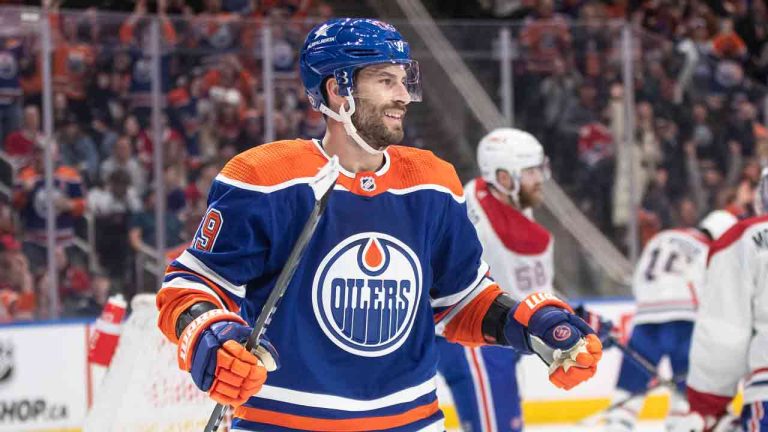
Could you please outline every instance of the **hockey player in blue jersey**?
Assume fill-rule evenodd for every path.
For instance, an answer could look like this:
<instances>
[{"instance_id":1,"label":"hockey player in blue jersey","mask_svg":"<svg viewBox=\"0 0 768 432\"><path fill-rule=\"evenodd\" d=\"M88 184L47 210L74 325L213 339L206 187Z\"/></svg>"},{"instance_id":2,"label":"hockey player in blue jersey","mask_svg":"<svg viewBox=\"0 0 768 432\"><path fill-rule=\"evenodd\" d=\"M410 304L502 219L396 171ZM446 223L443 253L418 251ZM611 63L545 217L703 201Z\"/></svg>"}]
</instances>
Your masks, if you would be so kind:
<instances>
[{"instance_id":1,"label":"hockey player in blue jersey","mask_svg":"<svg viewBox=\"0 0 768 432\"><path fill-rule=\"evenodd\" d=\"M437 354L434 341L435 331L451 342L470 346L505 345L524 353L535 353L550 364L549 379L566 390L594 376L603 346L590 329L565 303L548 294L533 293L519 302L506 295L488 275L488 265L481 260L482 249L467 213L462 187L452 166L428 152L396 145L403 137L403 118L410 103L420 100L418 64L410 58L408 45L393 26L375 19L331 19L309 32L301 53L301 77L312 105L328 118L323 140L291 140L264 144L238 155L228 162L211 186L208 210L189 248L169 266L157 299L160 330L178 346L179 367L189 372L195 384L217 402L234 405L233 430L285 431L290 430L333 431L443 431L443 417L438 406L435 385ZM279 354L279 368L267 349L247 352L242 346L315 203L309 182L332 156L338 156L342 169L323 216L265 334Z\"/></svg>"}]
</instances>

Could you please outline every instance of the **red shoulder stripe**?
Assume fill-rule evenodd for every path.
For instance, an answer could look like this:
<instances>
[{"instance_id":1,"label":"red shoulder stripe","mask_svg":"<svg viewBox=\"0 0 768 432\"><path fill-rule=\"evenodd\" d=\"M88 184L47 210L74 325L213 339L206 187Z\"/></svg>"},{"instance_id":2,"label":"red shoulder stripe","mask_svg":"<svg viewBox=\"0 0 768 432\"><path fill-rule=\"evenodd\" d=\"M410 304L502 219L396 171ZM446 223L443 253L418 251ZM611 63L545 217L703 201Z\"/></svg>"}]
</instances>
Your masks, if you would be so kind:
<instances>
[{"instance_id":1,"label":"red shoulder stripe","mask_svg":"<svg viewBox=\"0 0 768 432\"><path fill-rule=\"evenodd\" d=\"M764 215L743 220L739 222L727 231L710 246L707 264L711 261L712 257L717 253L727 248L739 239L748 228L755 224L768 221L768 215Z\"/></svg>"}]
</instances>

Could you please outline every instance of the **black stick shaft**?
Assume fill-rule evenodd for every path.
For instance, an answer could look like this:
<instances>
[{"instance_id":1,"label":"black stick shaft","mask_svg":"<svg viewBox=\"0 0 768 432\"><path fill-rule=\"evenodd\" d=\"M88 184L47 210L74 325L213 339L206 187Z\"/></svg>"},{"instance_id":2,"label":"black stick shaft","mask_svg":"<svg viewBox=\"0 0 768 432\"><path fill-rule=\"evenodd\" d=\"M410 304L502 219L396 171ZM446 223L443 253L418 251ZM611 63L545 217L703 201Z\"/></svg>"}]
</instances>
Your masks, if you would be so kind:
<instances>
[{"instance_id":1,"label":"black stick shaft","mask_svg":"<svg viewBox=\"0 0 768 432\"><path fill-rule=\"evenodd\" d=\"M296 242L283 269L279 275L275 286L268 297L257 319L245 346L251 352L257 347L278 305L279 301L285 292L296 270L308 243L315 231L327 204L328 199L335 184L335 180L334 183L315 205ZM227 406L222 404L217 404L213 411L203 432L214 432L218 430L219 426L225 415Z\"/></svg>"}]
</instances>

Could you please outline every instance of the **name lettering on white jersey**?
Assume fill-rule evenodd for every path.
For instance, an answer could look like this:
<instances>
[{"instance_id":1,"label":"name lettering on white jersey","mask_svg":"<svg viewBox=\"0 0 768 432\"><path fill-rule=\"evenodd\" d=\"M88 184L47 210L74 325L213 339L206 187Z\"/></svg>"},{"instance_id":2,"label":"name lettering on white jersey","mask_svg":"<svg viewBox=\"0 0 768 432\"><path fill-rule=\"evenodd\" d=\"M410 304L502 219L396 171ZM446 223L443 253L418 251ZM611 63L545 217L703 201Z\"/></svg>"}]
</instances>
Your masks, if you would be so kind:
<instances>
[{"instance_id":1,"label":"name lettering on white jersey","mask_svg":"<svg viewBox=\"0 0 768 432\"><path fill-rule=\"evenodd\" d=\"M758 248L768 248L768 229L764 229L753 234L752 239Z\"/></svg>"},{"instance_id":2,"label":"name lettering on white jersey","mask_svg":"<svg viewBox=\"0 0 768 432\"><path fill-rule=\"evenodd\" d=\"M354 235L342 241L326 255L315 274L312 295L312 304L315 317L326 336L338 347L353 354L366 357L378 357L391 353L402 345L411 331L422 292L422 271L418 258L411 248L396 238L382 233L367 232Z\"/></svg>"}]
</instances>

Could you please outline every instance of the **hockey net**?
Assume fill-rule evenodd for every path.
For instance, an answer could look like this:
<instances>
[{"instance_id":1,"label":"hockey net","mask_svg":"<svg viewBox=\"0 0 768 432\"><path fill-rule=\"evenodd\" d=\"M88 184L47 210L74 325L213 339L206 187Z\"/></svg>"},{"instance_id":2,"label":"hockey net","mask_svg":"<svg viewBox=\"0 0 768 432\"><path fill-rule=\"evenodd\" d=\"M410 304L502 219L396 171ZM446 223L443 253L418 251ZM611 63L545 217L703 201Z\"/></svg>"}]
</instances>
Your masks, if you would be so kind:
<instances>
[{"instance_id":1,"label":"hockey net","mask_svg":"<svg viewBox=\"0 0 768 432\"><path fill-rule=\"evenodd\" d=\"M151 294L138 294L131 302L132 312L124 324L115 354L102 381L96 388L93 405L86 419L83 430L89 432L113 431L120 432L199 431L203 429L215 404L204 393L197 389L188 374L178 369L176 358L176 347L165 338L157 327L158 312L155 305L155 296Z\"/></svg>"}]
</instances>

